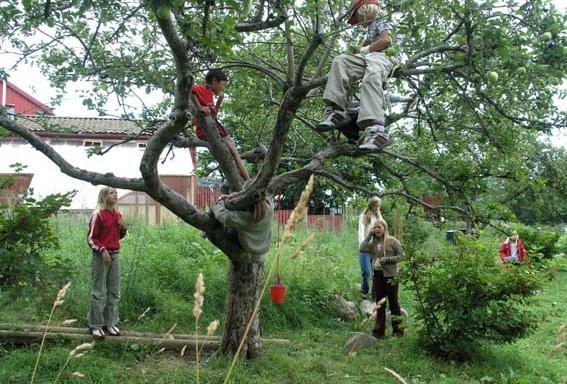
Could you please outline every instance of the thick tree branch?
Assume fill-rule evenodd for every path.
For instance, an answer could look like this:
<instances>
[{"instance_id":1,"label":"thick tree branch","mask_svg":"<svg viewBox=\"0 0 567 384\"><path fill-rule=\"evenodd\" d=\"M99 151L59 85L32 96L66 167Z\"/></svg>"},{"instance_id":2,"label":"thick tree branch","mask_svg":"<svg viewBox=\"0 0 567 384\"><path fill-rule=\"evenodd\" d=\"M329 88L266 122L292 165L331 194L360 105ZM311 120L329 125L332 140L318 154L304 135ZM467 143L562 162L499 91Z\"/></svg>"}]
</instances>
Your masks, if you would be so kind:
<instances>
[{"instance_id":1,"label":"thick tree branch","mask_svg":"<svg viewBox=\"0 0 567 384\"><path fill-rule=\"evenodd\" d=\"M242 187L242 179L235 164L234 159L227 145L221 137L217 128L217 122L209 116L205 116L201 113L197 113L198 122L205 132L210 150L217 161L232 191L240 191Z\"/></svg>"},{"instance_id":2,"label":"thick tree branch","mask_svg":"<svg viewBox=\"0 0 567 384\"><path fill-rule=\"evenodd\" d=\"M392 77L396 78L405 77L416 75L421 75L425 74L443 72L450 73L463 67L463 65L448 65L446 66L430 66L422 68L418 68L410 69L403 67L397 69ZM314 89L322 86L326 84L327 80L327 76L314 80L301 86L298 90L302 91Z\"/></svg>"},{"instance_id":3,"label":"thick tree branch","mask_svg":"<svg viewBox=\"0 0 567 384\"><path fill-rule=\"evenodd\" d=\"M286 92L279 108L273 133L269 148L267 153L265 162L252 185L234 198L226 202L226 207L231 210L238 209L242 209L250 205L250 201L254 201L254 197L257 193L264 194L267 190L270 182L278 166L282 153L284 144L294 116L301 102L306 95L306 91L302 91L295 87L291 87Z\"/></svg>"},{"instance_id":4,"label":"thick tree branch","mask_svg":"<svg viewBox=\"0 0 567 384\"><path fill-rule=\"evenodd\" d=\"M291 171L282 174L274 177L269 183L268 190L273 193L273 192L281 190L287 185L293 182L300 181L308 178L313 173L321 169L326 160L336 157L344 153L346 147L342 146L338 147L328 147L317 153L306 165L301 168Z\"/></svg>"},{"instance_id":5,"label":"thick tree branch","mask_svg":"<svg viewBox=\"0 0 567 384\"><path fill-rule=\"evenodd\" d=\"M184 137L181 135L176 135L172 141L172 142L175 147L183 148L187 148L202 147L209 148L209 143L205 141L192 137Z\"/></svg>"},{"instance_id":6,"label":"thick tree branch","mask_svg":"<svg viewBox=\"0 0 567 384\"><path fill-rule=\"evenodd\" d=\"M274 28L282 24L288 19L288 15L279 15L274 18L262 21L257 21L246 23L237 23L235 26L235 30L238 32L255 32L268 29Z\"/></svg>"},{"instance_id":7,"label":"thick tree branch","mask_svg":"<svg viewBox=\"0 0 567 384\"><path fill-rule=\"evenodd\" d=\"M303 80L303 75L308 62L311 57L315 52L318 47L323 41L323 36L317 32L312 38L311 42L307 49L304 53L297 68L295 75L295 84L298 85L302 84Z\"/></svg>"},{"instance_id":8,"label":"thick tree branch","mask_svg":"<svg viewBox=\"0 0 567 384\"><path fill-rule=\"evenodd\" d=\"M287 72L287 79L290 84L294 81L295 75L295 48L292 39L291 26L291 22L286 21L284 25L285 29L284 31L284 35L286 43L286 50Z\"/></svg>"},{"instance_id":9,"label":"thick tree branch","mask_svg":"<svg viewBox=\"0 0 567 384\"><path fill-rule=\"evenodd\" d=\"M428 209L437 211L444 210L451 210L465 215L469 215L469 212L465 209L460 207L454 206L443 206L445 205L433 206L426 203L420 199L406 192L399 191L395 193L406 198L407 200L412 201Z\"/></svg>"}]
</instances>

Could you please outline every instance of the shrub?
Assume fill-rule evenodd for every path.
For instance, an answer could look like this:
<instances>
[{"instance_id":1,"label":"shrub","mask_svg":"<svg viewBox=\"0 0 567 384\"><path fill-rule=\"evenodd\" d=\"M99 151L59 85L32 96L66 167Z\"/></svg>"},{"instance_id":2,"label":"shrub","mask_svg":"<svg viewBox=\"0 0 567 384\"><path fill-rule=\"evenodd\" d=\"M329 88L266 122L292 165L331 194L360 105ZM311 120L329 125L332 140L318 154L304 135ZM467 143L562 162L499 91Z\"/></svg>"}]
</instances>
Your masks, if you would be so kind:
<instances>
[{"instance_id":1,"label":"shrub","mask_svg":"<svg viewBox=\"0 0 567 384\"><path fill-rule=\"evenodd\" d=\"M558 253L560 253L564 255L567 255L567 233L562 233L564 234L561 234L559 239L556 245L556 249Z\"/></svg>"},{"instance_id":2,"label":"shrub","mask_svg":"<svg viewBox=\"0 0 567 384\"><path fill-rule=\"evenodd\" d=\"M556 231L548 231L538 228L521 225L516 225L512 228L517 231L525 247L531 262L536 263L542 262L543 260L552 258L557 251L556 246L560 236L560 233Z\"/></svg>"},{"instance_id":3,"label":"shrub","mask_svg":"<svg viewBox=\"0 0 567 384\"><path fill-rule=\"evenodd\" d=\"M404 273L404 278L415 291L418 304L416 309L418 318L421 322L419 337L421 345L434 354L441 357L461 361L469 359L479 350L483 340L499 343L509 342L527 335L537 324L536 316L525 308L526 299L539 285L539 275L532 270L521 267L506 269L495 261L493 244L487 244L464 237L460 237L456 246L447 245L439 246L436 253L432 254L426 250L409 253L409 266Z\"/></svg>"},{"instance_id":4,"label":"shrub","mask_svg":"<svg viewBox=\"0 0 567 384\"><path fill-rule=\"evenodd\" d=\"M50 223L49 218L58 212L62 207L70 204L73 193L50 195L39 201L28 195L12 206L0 206L0 285L4 286L11 285L26 285L30 283L36 283L44 278L51 269L42 258L40 253L45 250L58 245L58 238Z\"/></svg>"}]
</instances>

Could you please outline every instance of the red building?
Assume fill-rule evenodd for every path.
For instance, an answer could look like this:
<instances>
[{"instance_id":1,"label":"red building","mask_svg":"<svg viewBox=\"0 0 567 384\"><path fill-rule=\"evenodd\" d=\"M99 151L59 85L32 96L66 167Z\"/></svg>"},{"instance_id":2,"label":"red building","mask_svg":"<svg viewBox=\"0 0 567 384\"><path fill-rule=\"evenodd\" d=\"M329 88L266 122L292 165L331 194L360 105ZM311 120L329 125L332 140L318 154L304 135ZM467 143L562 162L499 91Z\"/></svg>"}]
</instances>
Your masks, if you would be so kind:
<instances>
[{"instance_id":1,"label":"red building","mask_svg":"<svg viewBox=\"0 0 567 384\"><path fill-rule=\"evenodd\" d=\"M4 106L9 105L14 105L16 114L33 115L38 115L42 114L53 115L52 108L49 107L36 99L10 82L0 79L0 105Z\"/></svg>"}]
</instances>

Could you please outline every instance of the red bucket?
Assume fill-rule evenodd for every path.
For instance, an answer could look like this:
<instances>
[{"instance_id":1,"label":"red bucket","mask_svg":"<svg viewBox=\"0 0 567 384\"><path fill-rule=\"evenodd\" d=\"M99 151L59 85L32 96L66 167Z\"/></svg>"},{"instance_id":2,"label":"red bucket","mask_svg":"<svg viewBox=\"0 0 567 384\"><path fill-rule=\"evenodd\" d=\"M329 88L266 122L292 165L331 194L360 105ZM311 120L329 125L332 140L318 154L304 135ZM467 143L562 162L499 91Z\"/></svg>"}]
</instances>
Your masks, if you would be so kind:
<instances>
[{"instance_id":1,"label":"red bucket","mask_svg":"<svg viewBox=\"0 0 567 384\"><path fill-rule=\"evenodd\" d=\"M285 295L287 287L286 286L281 284L281 280L279 275L277 275L276 278L276 282L271 287L271 299L272 303L277 304L282 304L285 300Z\"/></svg>"}]
</instances>

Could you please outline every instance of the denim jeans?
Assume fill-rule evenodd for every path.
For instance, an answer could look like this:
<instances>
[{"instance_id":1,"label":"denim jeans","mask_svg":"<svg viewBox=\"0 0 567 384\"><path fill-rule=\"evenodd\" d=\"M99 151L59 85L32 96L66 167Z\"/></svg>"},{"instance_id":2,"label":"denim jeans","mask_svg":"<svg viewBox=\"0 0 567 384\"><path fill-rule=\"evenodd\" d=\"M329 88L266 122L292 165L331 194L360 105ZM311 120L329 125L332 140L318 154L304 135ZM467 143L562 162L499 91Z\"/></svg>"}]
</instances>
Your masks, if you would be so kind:
<instances>
[{"instance_id":1,"label":"denim jeans","mask_svg":"<svg viewBox=\"0 0 567 384\"><path fill-rule=\"evenodd\" d=\"M359 254L359 260L361 272L361 294L366 295L370 292L369 280L372 272L371 261L371 255L367 253L361 252Z\"/></svg>"}]
</instances>

